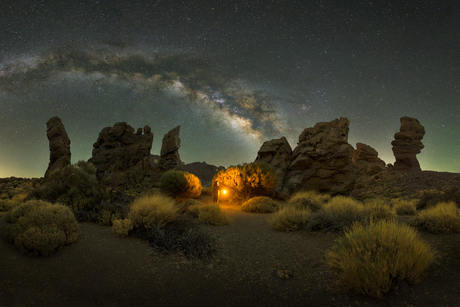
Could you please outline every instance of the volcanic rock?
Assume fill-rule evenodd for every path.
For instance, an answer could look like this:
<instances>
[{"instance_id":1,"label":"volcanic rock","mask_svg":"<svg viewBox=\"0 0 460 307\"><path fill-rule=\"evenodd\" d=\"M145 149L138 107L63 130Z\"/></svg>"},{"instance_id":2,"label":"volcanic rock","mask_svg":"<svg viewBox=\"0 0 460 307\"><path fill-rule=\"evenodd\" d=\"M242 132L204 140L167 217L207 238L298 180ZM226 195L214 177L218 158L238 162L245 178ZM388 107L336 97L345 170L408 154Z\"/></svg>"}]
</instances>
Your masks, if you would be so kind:
<instances>
[{"instance_id":1,"label":"volcanic rock","mask_svg":"<svg viewBox=\"0 0 460 307\"><path fill-rule=\"evenodd\" d=\"M292 149L290 145L285 137L264 142L259 151L255 162L264 162L270 164L273 168L275 175L277 179L277 185L276 190L281 191L282 189L285 175L289 167L291 160Z\"/></svg>"},{"instance_id":2,"label":"volcanic rock","mask_svg":"<svg viewBox=\"0 0 460 307\"><path fill-rule=\"evenodd\" d=\"M192 163L186 164L182 166L182 169L192 174L193 174L199 178L202 184L202 186L210 186L214 175L221 170L226 169L222 166L217 167L213 165L208 164L205 162L194 162Z\"/></svg>"},{"instance_id":3,"label":"volcanic rock","mask_svg":"<svg viewBox=\"0 0 460 307\"><path fill-rule=\"evenodd\" d=\"M348 143L349 119L342 117L329 122L323 122L317 123L314 127L305 129L299 137L298 145L294 150L291 157L291 162L284 180L284 192L288 193L293 190L304 189L314 189L320 191L328 192L332 194L347 194L353 189L355 180L359 177L359 170L356 164L352 161L354 150L352 146Z\"/></svg>"},{"instance_id":4,"label":"volcanic rock","mask_svg":"<svg viewBox=\"0 0 460 307\"><path fill-rule=\"evenodd\" d=\"M70 140L66 132L64 125L59 117L55 116L55 117L50 118L46 124L47 126L47 137L49 141L50 155L50 161L47 169L45 173L46 178L53 170L64 167L70 164L71 159L70 146Z\"/></svg>"},{"instance_id":5,"label":"volcanic rock","mask_svg":"<svg viewBox=\"0 0 460 307\"><path fill-rule=\"evenodd\" d=\"M366 175L373 175L378 173L385 168L385 162L378 157L378 153L375 149L368 145L361 143L356 143L356 149L353 156L353 162L357 164L360 170L361 174Z\"/></svg>"},{"instance_id":6,"label":"volcanic rock","mask_svg":"<svg viewBox=\"0 0 460 307\"><path fill-rule=\"evenodd\" d=\"M105 127L99 134L97 141L93 145L92 157L87 161L94 164L99 174L106 172L120 172L125 171L134 167L139 168L146 168L150 166L150 162L149 157L154 135L152 133L150 127L146 125L143 129L143 135L140 127L135 134L134 128L129 125L125 122L120 122L111 127Z\"/></svg>"},{"instance_id":7,"label":"volcanic rock","mask_svg":"<svg viewBox=\"0 0 460 307\"><path fill-rule=\"evenodd\" d=\"M394 165L394 170L402 170L421 171L420 165L416 157L416 155L420 153L424 146L421 141L425 133L425 129L424 128L417 119L405 116L400 119L401 124L399 133L398 131L394 136L395 140L392 141L393 148L392 148L396 161Z\"/></svg>"},{"instance_id":8,"label":"volcanic rock","mask_svg":"<svg viewBox=\"0 0 460 307\"><path fill-rule=\"evenodd\" d=\"M177 126L164 135L164 137L162 141L162 145L160 155L161 155L160 160L158 164L162 166L163 168L168 169L173 168L179 166L183 164L180 158L179 152L180 144L180 139L179 134L180 130L180 126Z\"/></svg>"}]
</instances>

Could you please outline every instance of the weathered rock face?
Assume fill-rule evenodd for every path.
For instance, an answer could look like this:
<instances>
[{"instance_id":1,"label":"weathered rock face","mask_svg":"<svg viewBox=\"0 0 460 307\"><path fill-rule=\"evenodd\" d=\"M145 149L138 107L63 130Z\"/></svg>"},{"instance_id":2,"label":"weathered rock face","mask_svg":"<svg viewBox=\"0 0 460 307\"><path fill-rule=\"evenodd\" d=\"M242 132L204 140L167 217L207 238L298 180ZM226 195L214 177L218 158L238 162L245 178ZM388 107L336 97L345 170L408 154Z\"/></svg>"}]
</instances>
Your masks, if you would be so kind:
<instances>
[{"instance_id":1,"label":"weathered rock face","mask_svg":"<svg viewBox=\"0 0 460 307\"><path fill-rule=\"evenodd\" d=\"M420 165L416 157L416 155L420 153L424 146L421 141L425 133L425 129L424 128L417 119L405 116L400 119L401 124L399 133L398 131L394 136L395 140L392 141L393 151L396 161L394 164L394 169L399 170L421 171Z\"/></svg>"},{"instance_id":2,"label":"weathered rock face","mask_svg":"<svg viewBox=\"0 0 460 307\"><path fill-rule=\"evenodd\" d=\"M352 161L354 150L352 146L348 144L349 120L343 117L329 122L323 122L317 123L314 127L305 129L299 137L298 145L294 150L292 154L289 169L285 175L283 191L288 194L290 190L305 189L314 189L335 194L347 194L353 189L354 183L359 175L359 170L356 164Z\"/></svg>"},{"instance_id":3,"label":"weathered rock face","mask_svg":"<svg viewBox=\"0 0 460 307\"><path fill-rule=\"evenodd\" d=\"M47 137L49 141L50 155L50 160L49 165L45 173L46 178L53 170L64 167L70 164L71 159L70 146L70 140L66 132L64 125L59 117L55 116L48 120L47 124Z\"/></svg>"},{"instance_id":4,"label":"weathered rock face","mask_svg":"<svg viewBox=\"0 0 460 307\"><path fill-rule=\"evenodd\" d=\"M179 166L182 164L179 153L180 143L180 139L179 134L180 130L180 126L177 126L164 135L164 137L162 141L162 145L160 155L160 160L158 164L167 169L172 167Z\"/></svg>"},{"instance_id":5,"label":"weathered rock face","mask_svg":"<svg viewBox=\"0 0 460 307\"><path fill-rule=\"evenodd\" d=\"M382 171L385 167L385 162L378 157L378 153L375 149L368 145L361 143L356 143L356 149L353 156L353 162L357 164L359 168L362 175L373 175L378 173Z\"/></svg>"},{"instance_id":6,"label":"weathered rock face","mask_svg":"<svg viewBox=\"0 0 460 307\"><path fill-rule=\"evenodd\" d=\"M278 180L276 190L281 191L283 186L284 180L285 175L289 167L291 160L292 149L290 145L285 137L264 142L259 151L255 162L265 162L271 165Z\"/></svg>"},{"instance_id":7,"label":"weathered rock face","mask_svg":"<svg viewBox=\"0 0 460 307\"><path fill-rule=\"evenodd\" d=\"M92 158L87 160L96 166L99 174L106 172L120 172L125 171L135 166L139 167L140 164L150 166L149 157L154 135L152 133L150 127L146 125L143 129L143 135L140 127L135 134L134 128L124 122L120 122L111 127L106 127L100 132L97 141L93 145Z\"/></svg>"}]
</instances>

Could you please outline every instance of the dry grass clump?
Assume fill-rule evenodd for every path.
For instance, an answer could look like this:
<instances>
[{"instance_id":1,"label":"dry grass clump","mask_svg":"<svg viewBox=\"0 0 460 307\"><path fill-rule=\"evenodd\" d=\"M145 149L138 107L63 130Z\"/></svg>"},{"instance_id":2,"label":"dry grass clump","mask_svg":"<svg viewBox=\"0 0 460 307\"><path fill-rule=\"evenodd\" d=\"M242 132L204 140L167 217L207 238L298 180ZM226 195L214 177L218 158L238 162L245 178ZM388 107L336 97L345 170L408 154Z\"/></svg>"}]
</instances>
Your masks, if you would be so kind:
<instances>
[{"instance_id":1,"label":"dry grass clump","mask_svg":"<svg viewBox=\"0 0 460 307\"><path fill-rule=\"evenodd\" d=\"M274 200L269 197L262 196L258 196L250 199L244 202L241 206L241 210L246 212L263 213L272 213L277 211L279 207L278 203Z\"/></svg>"},{"instance_id":2,"label":"dry grass clump","mask_svg":"<svg viewBox=\"0 0 460 307\"><path fill-rule=\"evenodd\" d=\"M433 207L420 211L414 219L410 223L410 225L426 230L432 233L456 233L460 232L460 210L455 202L450 201L448 202L442 202Z\"/></svg>"},{"instance_id":3,"label":"dry grass clump","mask_svg":"<svg viewBox=\"0 0 460 307\"><path fill-rule=\"evenodd\" d=\"M376 221L383 220L392 221L396 219L396 215L394 214L390 205L385 199L377 198L367 199L364 203L364 209L366 213L369 220Z\"/></svg>"},{"instance_id":4,"label":"dry grass clump","mask_svg":"<svg viewBox=\"0 0 460 307\"><path fill-rule=\"evenodd\" d=\"M190 208L192 207L196 209L197 208L203 205L203 203L194 199L187 199L187 200L180 202L177 203L178 208L180 213L190 213ZM191 215L197 217L197 210L195 215L194 213L196 212L192 212Z\"/></svg>"},{"instance_id":5,"label":"dry grass clump","mask_svg":"<svg viewBox=\"0 0 460 307\"><path fill-rule=\"evenodd\" d=\"M131 219L122 219L124 220L118 219L120 220L114 220L113 222L112 229L112 233L118 236L122 237L126 237L130 234L129 233L133 228L133 223Z\"/></svg>"},{"instance_id":6,"label":"dry grass clump","mask_svg":"<svg viewBox=\"0 0 460 307\"><path fill-rule=\"evenodd\" d=\"M278 211L269 219L269 223L275 230L288 232L293 231L300 230L305 227L308 221L309 217L311 213L311 210L307 208L298 208L291 206L286 206Z\"/></svg>"},{"instance_id":7,"label":"dry grass clump","mask_svg":"<svg viewBox=\"0 0 460 307\"><path fill-rule=\"evenodd\" d=\"M134 200L130 208L128 215L128 219L131 219L135 227L148 229L155 225L160 227L170 222L174 221L178 214L178 208L174 200L167 196L160 194L153 194L140 197Z\"/></svg>"},{"instance_id":8,"label":"dry grass clump","mask_svg":"<svg viewBox=\"0 0 460 307\"><path fill-rule=\"evenodd\" d=\"M80 235L80 230L74 214L70 208L59 204L53 204L42 201L31 200L13 209L6 214L5 219L8 224L6 230L6 237L10 242L14 242L22 254L38 255L40 254L45 256L51 254L61 246L72 243L77 241Z\"/></svg>"},{"instance_id":9,"label":"dry grass clump","mask_svg":"<svg viewBox=\"0 0 460 307\"><path fill-rule=\"evenodd\" d=\"M407 226L384 220L366 225L355 224L337 243L326 255L327 263L336 273L341 283L346 287L353 289L359 293L379 298L397 284L399 280L405 280L410 283L418 283L422 278L424 273L434 260L435 255L430 246L418 236L417 231Z\"/></svg>"},{"instance_id":10,"label":"dry grass clump","mask_svg":"<svg viewBox=\"0 0 460 307\"><path fill-rule=\"evenodd\" d=\"M227 225L231 225L232 223L231 219L227 215L225 211L216 203L207 204L203 204L199 203L200 204L195 204L189 207L190 215L194 216L202 223L209 225L222 226Z\"/></svg>"},{"instance_id":11,"label":"dry grass clump","mask_svg":"<svg viewBox=\"0 0 460 307\"><path fill-rule=\"evenodd\" d=\"M410 200L399 198L395 199L392 199L391 202L392 203L394 212L398 215L415 215L417 210L416 209L416 204L419 200Z\"/></svg>"},{"instance_id":12,"label":"dry grass clump","mask_svg":"<svg viewBox=\"0 0 460 307\"><path fill-rule=\"evenodd\" d=\"M319 210L311 215L308 227L311 230L318 230L342 232L351 227L353 223L366 223L368 219L368 214L364 207L364 205L353 198L341 196L334 197Z\"/></svg>"},{"instance_id":13,"label":"dry grass clump","mask_svg":"<svg viewBox=\"0 0 460 307\"><path fill-rule=\"evenodd\" d=\"M11 200L3 199L5 200L0 200L0 212L7 212L16 207L22 204L21 203L21 202Z\"/></svg>"},{"instance_id":14,"label":"dry grass clump","mask_svg":"<svg viewBox=\"0 0 460 307\"><path fill-rule=\"evenodd\" d=\"M308 208L314 212L320 210L325 203L331 199L330 195L326 194L320 194L315 191L312 190L308 191L300 191L294 194L289 200L288 204L294 206L298 208Z\"/></svg>"}]
</instances>

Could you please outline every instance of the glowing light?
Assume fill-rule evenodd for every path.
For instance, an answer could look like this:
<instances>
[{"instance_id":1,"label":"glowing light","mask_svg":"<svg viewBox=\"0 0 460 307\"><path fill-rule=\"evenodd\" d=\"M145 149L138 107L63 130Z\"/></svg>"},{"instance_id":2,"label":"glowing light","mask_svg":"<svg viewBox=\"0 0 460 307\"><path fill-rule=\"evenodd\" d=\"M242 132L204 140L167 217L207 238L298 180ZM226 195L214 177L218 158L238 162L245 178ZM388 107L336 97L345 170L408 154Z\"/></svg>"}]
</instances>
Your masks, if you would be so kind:
<instances>
[{"instance_id":1,"label":"glowing light","mask_svg":"<svg viewBox=\"0 0 460 307\"><path fill-rule=\"evenodd\" d=\"M227 190L222 190L222 194L224 195L227 194Z\"/></svg>"}]
</instances>

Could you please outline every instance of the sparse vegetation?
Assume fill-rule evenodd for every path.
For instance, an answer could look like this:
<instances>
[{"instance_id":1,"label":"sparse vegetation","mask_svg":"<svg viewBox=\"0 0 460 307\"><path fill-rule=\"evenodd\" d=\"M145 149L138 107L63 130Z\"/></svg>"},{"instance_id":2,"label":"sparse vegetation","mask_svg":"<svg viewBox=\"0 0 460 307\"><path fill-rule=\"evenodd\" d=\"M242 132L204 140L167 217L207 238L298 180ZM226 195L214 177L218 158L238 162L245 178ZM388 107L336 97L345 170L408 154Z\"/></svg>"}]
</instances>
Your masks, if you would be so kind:
<instances>
[{"instance_id":1,"label":"sparse vegetation","mask_svg":"<svg viewBox=\"0 0 460 307\"><path fill-rule=\"evenodd\" d=\"M320 210L325 203L331 199L330 195L326 194L321 194L315 191L299 191L292 196L288 202L289 204L298 208L308 208L314 212Z\"/></svg>"},{"instance_id":2,"label":"sparse vegetation","mask_svg":"<svg viewBox=\"0 0 460 307\"><path fill-rule=\"evenodd\" d=\"M306 225L311 213L310 214L310 209L306 208L298 208L291 206L285 206L285 207L276 212L269 220L269 224L276 230L281 231L287 231L285 232L295 231L303 229Z\"/></svg>"},{"instance_id":3,"label":"sparse vegetation","mask_svg":"<svg viewBox=\"0 0 460 307\"><path fill-rule=\"evenodd\" d=\"M359 293L376 297L380 297L387 292L400 280L405 280L410 283L418 283L422 278L424 273L435 258L435 254L427 243L420 239L416 231L407 226L388 221L381 221L367 225L355 224L337 243L326 255L327 263L336 273L341 283L349 289L353 289Z\"/></svg>"},{"instance_id":4,"label":"sparse vegetation","mask_svg":"<svg viewBox=\"0 0 460 307\"><path fill-rule=\"evenodd\" d=\"M389 203L385 199L379 198L375 198L371 199L367 199L364 203L364 209L366 213L369 220L375 222L381 220L393 221L396 219L396 215L394 214L392 209Z\"/></svg>"},{"instance_id":5,"label":"sparse vegetation","mask_svg":"<svg viewBox=\"0 0 460 307\"><path fill-rule=\"evenodd\" d=\"M133 223L131 219L122 219L124 220L119 219L113 221L112 229L112 233L113 233L118 236L122 237L126 237L130 234L129 233L133 228Z\"/></svg>"},{"instance_id":6,"label":"sparse vegetation","mask_svg":"<svg viewBox=\"0 0 460 307\"><path fill-rule=\"evenodd\" d=\"M75 242L79 239L80 229L73 213L68 207L61 205L48 203L43 201L31 200L8 212L5 217L5 221L8 223L6 230L6 237L10 242L14 242L19 249L21 253L33 255L48 255L52 253L61 246Z\"/></svg>"},{"instance_id":7,"label":"sparse vegetation","mask_svg":"<svg viewBox=\"0 0 460 307\"><path fill-rule=\"evenodd\" d=\"M457 206L460 206L460 190L457 188L451 188L447 190L447 191L439 193L440 192L434 193L427 193L423 194L418 202L417 201L416 208L419 209L428 208L434 206L439 203L442 202L449 202L451 201L457 204Z\"/></svg>"},{"instance_id":8,"label":"sparse vegetation","mask_svg":"<svg viewBox=\"0 0 460 307\"><path fill-rule=\"evenodd\" d=\"M128 219L131 219L135 227L149 229L155 226L162 227L162 226L175 220L178 214L178 208L174 200L167 196L160 194L153 194L151 195L143 196L136 199L134 201L130 208L128 215Z\"/></svg>"},{"instance_id":9,"label":"sparse vegetation","mask_svg":"<svg viewBox=\"0 0 460 307\"><path fill-rule=\"evenodd\" d=\"M393 208L394 212L398 215L415 215L417 210L416 209L416 204L417 200L397 199L392 199L391 202L393 204Z\"/></svg>"},{"instance_id":10,"label":"sparse vegetation","mask_svg":"<svg viewBox=\"0 0 460 307\"><path fill-rule=\"evenodd\" d=\"M241 206L241 210L246 212L265 213L272 213L277 211L279 206L277 202L269 197L263 196L258 196L250 199L244 202Z\"/></svg>"},{"instance_id":11,"label":"sparse vegetation","mask_svg":"<svg viewBox=\"0 0 460 307\"><path fill-rule=\"evenodd\" d=\"M218 204L214 203L209 204L197 204L190 206L189 211L191 215L196 217L200 222L209 225L213 225L218 226L231 225L232 223L231 219L227 215Z\"/></svg>"},{"instance_id":12,"label":"sparse vegetation","mask_svg":"<svg viewBox=\"0 0 460 307\"><path fill-rule=\"evenodd\" d=\"M433 207L428 208L419 212L416 216L415 219L410 222L410 225L426 230L433 233L456 233L460 232L460 210L457 206L457 204L452 201L447 202L442 202Z\"/></svg>"},{"instance_id":13,"label":"sparse vegetation","mask_svg":"<svg viewBox=\"0 0 460 307\"><path fill-rule=\"evenodd\" d=\"M180 199L196 198L200 196L202 191L202 187L201 182L198 177L190 173L183 171L170 170L164 173L160 179L160 188L162 192L172 197L176 197Z\"/></svg>"},{"instance_id":14,"label":"sparse vegetation","mask_svg":"<svg viewBox=\"0 0 460 307\"><path fill-rule=\"evenodd\" d=\"M237 195L231 195L228 200L235 200L239 201L257 196L272 196L276 188L277 180L270 165L265 163L252 163L250 164L246 164L242 166L233 166L218 172L214 177L212 181L212 187L216 181L237 190Z\"/></svg>"}]
</instances>

